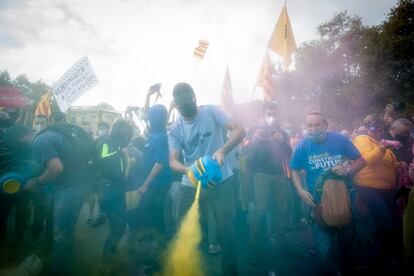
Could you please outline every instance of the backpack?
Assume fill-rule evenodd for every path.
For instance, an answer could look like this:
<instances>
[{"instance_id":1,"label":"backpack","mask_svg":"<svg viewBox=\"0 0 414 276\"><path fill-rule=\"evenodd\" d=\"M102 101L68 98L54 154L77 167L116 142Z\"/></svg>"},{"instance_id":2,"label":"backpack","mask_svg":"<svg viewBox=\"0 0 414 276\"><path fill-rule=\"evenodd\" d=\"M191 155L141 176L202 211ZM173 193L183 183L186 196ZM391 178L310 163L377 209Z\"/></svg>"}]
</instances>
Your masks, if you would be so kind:
<instances>
[{"instance_id":1,"label":"backpack","mask_svg":"<svg viewBox=\"0 0 414 276\"><path fill-rule=\"evenodd\" d=\"M352 220L352 213L353 191L351 187L349 179L346 177L336 175L330 170L321 175L318 180L315 187L315 198L316 206L314 210L314 214L317 225L322 229L326 230L330 229L341 228L351 224Z\"/></svg>"},{"instance_id":2,"label":"backpack","mask_svg":"<svg viewBox=\"0 0 414 276\"><path fill-rule=\"evenodd\" d=\"M93 163L96 156L96 143L92 136L87 133L82 127L67 123L58 125L50 126L38 134L40 134L47 131L51 131L60 134L64 137L71 147L71 151L75 153L79 162L79 167L87 166Z\"/></svg>"}]
</instances>

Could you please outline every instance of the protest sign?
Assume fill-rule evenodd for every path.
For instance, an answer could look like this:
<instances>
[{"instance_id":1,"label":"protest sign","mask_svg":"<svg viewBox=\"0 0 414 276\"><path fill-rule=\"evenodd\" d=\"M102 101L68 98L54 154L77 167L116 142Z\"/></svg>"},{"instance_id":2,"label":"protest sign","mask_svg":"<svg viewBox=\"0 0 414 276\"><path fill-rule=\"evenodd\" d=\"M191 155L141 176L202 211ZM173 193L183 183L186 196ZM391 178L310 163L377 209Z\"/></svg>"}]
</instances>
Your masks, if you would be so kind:
<instances>
[{"instance_id":1,"label":"protest sign","mask_svg":"<svg viewBox=\"0 0 414 276\"><path fill-rule=\"evenodd\" d=\"M53 84L52 89L54 96L59 107L62 112L66 112L70 105L74 102L85 92L94 86L98 81L92 66L87 56L83 58L70 68L57 82Z\"/></svg>"}]
</instances>

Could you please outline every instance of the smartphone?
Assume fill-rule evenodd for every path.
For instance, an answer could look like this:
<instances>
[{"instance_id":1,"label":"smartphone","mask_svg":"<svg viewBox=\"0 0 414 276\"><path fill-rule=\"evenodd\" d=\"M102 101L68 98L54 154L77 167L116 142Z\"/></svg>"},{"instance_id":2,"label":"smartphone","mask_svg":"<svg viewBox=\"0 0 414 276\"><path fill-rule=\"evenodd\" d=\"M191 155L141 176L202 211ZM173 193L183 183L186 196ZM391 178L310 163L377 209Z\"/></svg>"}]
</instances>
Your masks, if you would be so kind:
<instances>
[{"instance_id":1,"label":"smartphone","mask_svg":"<svg viewBox=\"0 0 414 276\"><path fill-rule=\"evenodd\" d=\"M156 92L160 93L161 85L161 83L157 83L153 85L150 87L150 89L152 92Z\"/></svg>"},{"instance_id":2,"label":"smartphone","mask_svg":"<svg viewBox=\"0 0 414 276\"><path fill-rule=\"evenodd\" d=\"M382 141L381 139L381 144L386 147L388 146L389 147L393 149L397 149L401 147L402 147L402 146L401 142L393 140L387 140L383 139Z\"/></svg>"}]
</instances>

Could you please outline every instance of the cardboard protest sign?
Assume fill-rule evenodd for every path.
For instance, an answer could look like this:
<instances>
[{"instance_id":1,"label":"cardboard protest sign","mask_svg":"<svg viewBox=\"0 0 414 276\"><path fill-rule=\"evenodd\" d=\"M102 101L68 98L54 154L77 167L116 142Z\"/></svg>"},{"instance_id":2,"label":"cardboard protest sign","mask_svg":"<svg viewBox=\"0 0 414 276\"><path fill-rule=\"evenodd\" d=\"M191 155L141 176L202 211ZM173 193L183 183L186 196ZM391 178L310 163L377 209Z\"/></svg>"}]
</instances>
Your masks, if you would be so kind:
<instances>
[{"instance_id":1,"label":"cardboard protest sign","mask_svg":"<svg viewBox=\"0 0 414 276\"><path fill-rule=\"evenodd\" d=\"M82 94L94 86L95 86L98 81L92 66L88 58L84 57L70 68L57 82L53 84L52 89L54 96L61 111L64 112L69 108L71 104L77 100Z\"/></svg>"}]
</instances>

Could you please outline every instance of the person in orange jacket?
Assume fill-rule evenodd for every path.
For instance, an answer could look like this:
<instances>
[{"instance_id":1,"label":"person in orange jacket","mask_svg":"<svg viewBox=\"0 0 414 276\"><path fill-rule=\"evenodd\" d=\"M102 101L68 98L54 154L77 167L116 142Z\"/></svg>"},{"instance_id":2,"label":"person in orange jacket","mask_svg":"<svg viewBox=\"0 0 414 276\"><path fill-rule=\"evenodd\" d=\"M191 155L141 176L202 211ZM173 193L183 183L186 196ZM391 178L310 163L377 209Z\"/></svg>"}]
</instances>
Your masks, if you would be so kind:
<instances>
[{"instance_id":1,"label":"person in orange jacket","mask_svg":"<svg viewBox=\"0 0 414 276\"><path fill-rule=\"evenodd\" d=\"M382 118L379 115L373 114L366 117L364 121L364 125L368 130L368 134L355 137L353 142L363 157L366 161L367 165L355 175L354 182L355 186L362 201L369 209L371 218L373 219L374 225L366 225L368 228L374 226L372 233L374 239L380 247L380 257L386 257L385 255L393 254L397 251L395 247L398 243L395 233L396 225L395 206L394 202L395 194L395 187L397 164L397 160L391 149L392 146L381 142L379 138L383 135L385 126ZM385 261L381 258L377 261Z\"/></svg>"}]
</instances>

